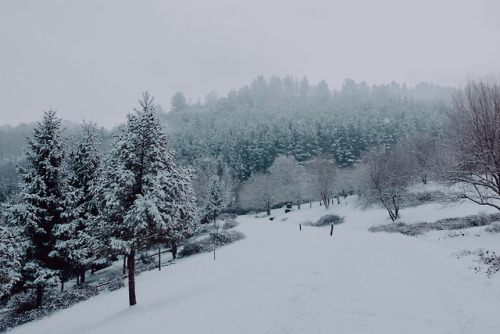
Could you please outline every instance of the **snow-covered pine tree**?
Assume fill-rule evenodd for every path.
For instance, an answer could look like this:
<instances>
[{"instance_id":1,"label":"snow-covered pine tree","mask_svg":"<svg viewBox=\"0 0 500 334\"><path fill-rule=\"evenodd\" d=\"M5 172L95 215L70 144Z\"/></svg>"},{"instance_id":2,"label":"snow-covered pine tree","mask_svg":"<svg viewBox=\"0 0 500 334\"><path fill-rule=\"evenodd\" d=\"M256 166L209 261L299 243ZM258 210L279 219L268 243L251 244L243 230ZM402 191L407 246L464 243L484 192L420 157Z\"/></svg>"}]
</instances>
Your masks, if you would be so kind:
<instances>
[{"instance_id":1,"label":"snow-covered pine tree","mask_svg":"<svg viewBox=\"0 0 500 334\"><path fill-rule=\"evenodd\" d=\"M224 180L218 176L211 176L208 181L205 190L205 198L203 208L203 217L207 217L208 220L213 219L215 224L217 216L225 209L230 205L231 196L230 192L227 188Z\"/></svg>"},{"instance_id":2,"label":"snow-covered pine tree","mask_svg":"<svg viewBox=\"0 0 500 334\"><path fill-rule=\"evenodd\" d=\"M19 241L12 229L5 226L0 226L0 298L10 294L11 291L15 284L20 280L21 254L21 250L19 245Z\"/></svg>"},{"instance_id":3,"label":"snow-covered pine tree","mask_svg":"<svg viewBox=\"0 0 500 334\"><path fill-rule=\"evenodd\" d=\"M41 306L44 288L48 285L57 282L57 276L60 270L67 269L67 263L53 252L57 239L54 232L57 226L65 222L64 212L66 207L64 172L62 165L64 156L64 150L61 138L61 121L52 109L44 113L43 120L34 128L33 139L27 138L28 148L25 152L27 160L26 168L19 168L19 172L21 181L19 199L7 208L6 213L10 224L17 225L21 230L26 242L25 259L22 270L23 282L26 287L36 289L36 307Z\"/></svg>"},{"instance_id":4,"label":"snow-covered pine tree","mask_svg":"<svg viewBox=\"0 0 500 334\"><path fill-rule=\"evenodd\" d=\"M178 218L177 223L173 224L172 229L168 231L167 238L171 243L172 255L175 260L177 253L177 246L184 240L190 237L194 234L195 227L194 222L195 222L197 207L193 187L192 188L193 172L189 169L178 167L175 176L178 187L178 195L179 199L176 203L176 210L178 213Z\"/></svg>"},{"instance_id":5,"label":"snow-covered pine tree","mask_svg":"<svg viewBox=\"0 0 500 334\"><path fill-rule=\"evenodd\" d=\"M98 213L97 207L91 189L92 183L96 181L98 174L101 158L99 150L98 130L95 123L86 122L82 123L82 132L75 137L75 145L69 154L67 163L69 187L66 198L72 202L66 213L68 218L67 223L59 225L53 230L58 238L54 249L70 264L72 272L80 278L83 284L85 280L85 272L96 259L92 249L95 243L92 233L92 225Z\"/></svg>"},{"instance_id":6,"label":"snow-covered pine tree","mask_svg":"<svg viewBox=\"0 0 500 334\"><path fill-rule=\"evenodd\" d=\"M136 305L135 284L135 267L134 263L136 251L152 245L162 238L166 238L179 228L179 224L191 223L194 216L193 206L192 189L187 185L188 177L174 163L172 154L168 151L166 137L155 114L153 99L148 93L144 93L140 102L142 108L127 116L127 123L121 129L115 140L106 164L105 164L96 189L101 204L100 211L99 231L100 237L108 240L108 251L128 255L129 305Z\"/></svg>"}]
</instances>

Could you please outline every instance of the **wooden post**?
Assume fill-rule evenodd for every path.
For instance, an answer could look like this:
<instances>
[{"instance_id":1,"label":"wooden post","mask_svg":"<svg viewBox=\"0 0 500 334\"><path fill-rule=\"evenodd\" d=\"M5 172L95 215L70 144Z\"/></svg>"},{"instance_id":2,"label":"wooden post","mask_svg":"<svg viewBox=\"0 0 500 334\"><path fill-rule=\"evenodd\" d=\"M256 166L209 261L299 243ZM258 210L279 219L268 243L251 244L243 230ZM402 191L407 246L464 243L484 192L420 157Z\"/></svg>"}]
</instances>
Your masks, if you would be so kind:
<instances>
[{"instance_id":1,"label":"wooden post","mask_svg":"<svg viewBox=\"0 0 500 334\"><path fill-rule=\"evenodd\" d=\"M301 224L299 222L299 229L301 232Z\"/></svg>"},{"instance_id":2,"label":"wooden post","mask_svg":"<svg viewBox=\"0 0 500 334\"><path fill-rule=\"evenodd\" d=\"M161 270L161 247L159 243L158 248L158 266L160 272Z\"/></svg>"},{"instance_id":3,"label":"wooden post","mask_svg":"<svg viewBox=\"0 0 500 334\"><path fill-rule=\"evenodd\" d=\"M333 234L334 224L332 223L331 225L330 236L334 235Z\"/></svg>"}]
</instances>

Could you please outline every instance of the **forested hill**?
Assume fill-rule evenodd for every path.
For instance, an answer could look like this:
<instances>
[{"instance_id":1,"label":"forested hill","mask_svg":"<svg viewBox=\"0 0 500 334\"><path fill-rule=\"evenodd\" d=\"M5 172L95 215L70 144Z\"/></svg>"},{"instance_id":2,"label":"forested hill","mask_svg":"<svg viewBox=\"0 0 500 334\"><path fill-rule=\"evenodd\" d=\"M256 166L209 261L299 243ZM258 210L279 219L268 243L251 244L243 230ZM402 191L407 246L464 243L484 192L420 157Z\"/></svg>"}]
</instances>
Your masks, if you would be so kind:
<instances>
[{"instance_id":1,"label":"forested hill","mask_svg":"<svg viewBox=\"0 0 500 334\"><path fill-rule=\"evenodd\" d=\"M282 79L278 77L258 77L249 85L231 92L224 98L209 93L204 104L187 105L181 92L172 97L171 112L164 115L171 146L177 151L178 158L198 169L227 166L241 182L254 173L267 171L278 155L292 155L300 162L319 155L331 155L340 167L350 166L358 161L363 153L376 146L390 146L415 133L425 133L441 137L444 123L443 108L451 98L454 89L423 83L412 88L394 83L370 87L365 83L356 83L352 80L346 80L340 91L331 91L324 81L312 86L306 78L299 80L289 77Z\"/></svg>"}]
</instances>

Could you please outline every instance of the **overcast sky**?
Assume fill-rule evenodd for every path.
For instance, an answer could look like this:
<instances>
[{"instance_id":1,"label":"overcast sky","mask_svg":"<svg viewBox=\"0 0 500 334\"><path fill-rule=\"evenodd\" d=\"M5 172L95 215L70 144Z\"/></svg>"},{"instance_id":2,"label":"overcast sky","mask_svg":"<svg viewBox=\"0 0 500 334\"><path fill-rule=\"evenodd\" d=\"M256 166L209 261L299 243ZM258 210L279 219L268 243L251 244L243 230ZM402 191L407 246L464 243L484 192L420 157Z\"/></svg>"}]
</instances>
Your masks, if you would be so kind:
<instances>
[{"instance_id":1,"label":"overcast sky","mask_svg":"<svg viewBox=\"0 0 500 334\"><path fill-rule=\"evenodd\" d=\"M500 1L496 0L226 0L74 0L1 0L0 7L0 124L13 124L39 120L44 110L55 109L60 117L75 121L90 120L107 127L123 122L126 114L132 111L143 91L148 90L167 111L170 107L170 99L179 90L193 103L215 90L222 97L231 89L249 84L256 76L289 75L299 78L306 76L313 85L324 79L332 89L340 89L346 77L373 85L394 81L412 86L422 81L455 86L464 85L467 78L500 73Z\"/></svg>"}]
</instances>

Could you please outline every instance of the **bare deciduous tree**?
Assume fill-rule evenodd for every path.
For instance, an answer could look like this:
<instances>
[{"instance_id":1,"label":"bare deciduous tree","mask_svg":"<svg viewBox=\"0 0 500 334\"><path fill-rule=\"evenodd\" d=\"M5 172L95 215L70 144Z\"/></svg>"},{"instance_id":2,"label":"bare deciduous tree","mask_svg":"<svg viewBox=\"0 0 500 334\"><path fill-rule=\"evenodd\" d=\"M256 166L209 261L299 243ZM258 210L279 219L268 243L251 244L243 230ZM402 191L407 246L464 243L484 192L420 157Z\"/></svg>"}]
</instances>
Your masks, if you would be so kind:
<instances>
[{"instance_id":1,"label":"bare deciduous tree","mask_svg":"<svg viewBox=\"0 0 500 334\"><path fill-rule=\"evenodd\" d=\"M276 184L275 180L271 176L270 174L254 174L243 186L239 196L240 204L243 208L254 209L262 209L266 211L267 215L271 215L271 208L276 202L277 197Z\"/></svg>"},{"instance_id":2,"label":"bare deciduous tree","mask_svg":"<svg viewBox=\"0 0 500 334\"><path fill-rule=\"evenodd\" d=\"M328 209L331 200L334 192L334 181L336 173L336 167L332 160L325 157L316 157L309 162L307 166L309 170L312 177L312 182L315 189L326 209Z\"/></svg>"},{"instance_id":3,"label":"bare deciduous tree","mask_svg":"<svg viewBox=\"0 0 500 334\"><path fill-rule=\"evenodd\" d=\"M411 182L413 173L411 164L407 154L400 148L395 148L390 151L384 152L373 152L368 155L365 160L368 179L367 188L365 192L370 199L380 201L387 210L392 221L395 221L399 216L399 211L402 199L409 183Z\"/></svg>"},{"instance_id":4,"label":"bare deciduous tree","mask_svg":"<svg viewBox=\"0 0 500 334\"><path fill-rule=\"evenodd\" d=\"M475 81L470 81L465 88L455 95L452 107L447 112L449 119L449 138L456 154L454 163L448 172L449 178L454 182L462 185L462 196L478 204L491 206L500 210L500 85L496 79L483 79Z\"/></svg>"},{"instance_id":5,"label":"bare deciduous tree","mask_svg":"<svg viewBox=\"0 0 500 334\"><path fill-rule=\"evenodd\" d=\"M295 202L299 209L302 201L307 197L306 190L306 176L303 168L293 156L279 156L274 161L269 170L272 177L275 180L277 189L277 198L280 203L287 202Z\"/></svg>"}]
</instances>

